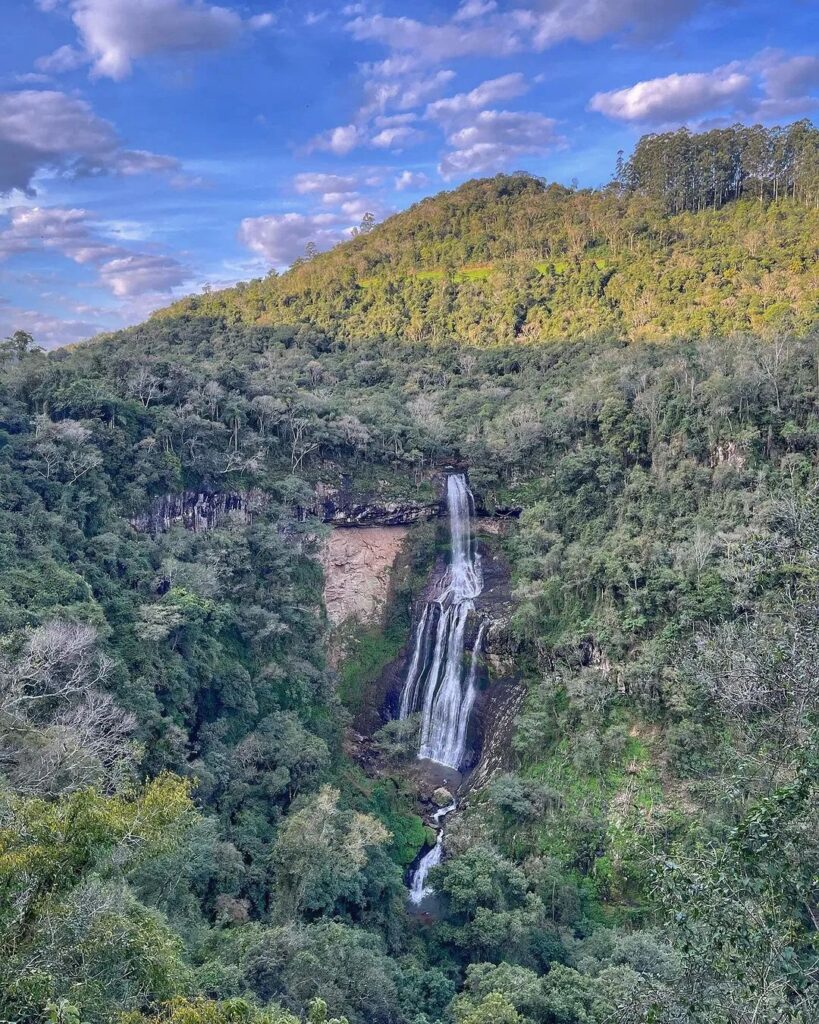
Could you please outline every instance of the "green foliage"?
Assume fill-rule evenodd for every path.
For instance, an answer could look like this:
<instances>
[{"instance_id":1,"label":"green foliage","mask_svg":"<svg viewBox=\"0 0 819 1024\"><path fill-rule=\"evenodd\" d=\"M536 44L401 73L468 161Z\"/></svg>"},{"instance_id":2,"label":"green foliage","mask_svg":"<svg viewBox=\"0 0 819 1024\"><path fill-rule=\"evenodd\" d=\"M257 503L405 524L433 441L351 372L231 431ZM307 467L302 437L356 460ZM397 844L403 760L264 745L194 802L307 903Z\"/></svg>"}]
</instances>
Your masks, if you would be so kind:
<instances>
[{"instance_id":1,"label":"green foliage","mask_svg":"<svg viewBox=\"0 0 819 1024\"><path fill-rule=\"evenodd\" d=\"M785 132L744 131L642 140L620 183L599 193L571 192L521 176L468 183L272 280L195 301L129 331L47 356L22 337L3 347L0 386L0 1017L21 1023L286 1024L299 1019L355 1024L579 1024L806 1024L816 1018L816 762L819 548L817 374L813 181L808 149L816 137L804 124ZM408 767L416 722L382 725L378 678L407 640L412 610L447 542L437 522L416 524L392 577L384 628L355 631L338 675L329 668L318 541L338 505L435 510L443 467L467 464L480 509L507 519L502 536L481 535L510 564L513 613L488 634L487 660L527 688L501 770L447 819L444 861L430 879L439 893L430 918L407 916L402 875L427 838ZM354 766L341 742L350 718L341 700L377 733ZM737 197L717 194L728 157Z\"/></svg>"},{"instance_id":2,"label":"green foliage","mask_svg":"<svg viewBox=\"0 0 819 1024\"><path fill-rule=\"evenodd\" d=\"M268 1008L262 1010L254 1007L243 999L235 999L219 1002L201 999L189 1000L184 998L171 1001L156 1015L146 1016L140 1013L129 1013L121 1016L117 1024L298 1024L299 1018L279 1009ZM339 1021L334 1024L343 1024Z\"/></svg>"},{"instance_id":3,"label":"green foliage","mask_svg":"<svg viewBox=\"0 0 819 1024\"><path fill-rule=\"evenodd\" d=\"M0 989L6 994L7 1012L21 1021L38 1021L47 996L65 1018L73 1004L90 1021L103 1021L111 1004L123 1007L137 1003L146 995L165 999L187 985L187 970L181 958L181 944L160 914L140 903L127 886L127 873L156 855L171 849L195 819L187 783L171 777L161 777L130 797L105 797L93 791L79 791L57 802L11 798L2 809L0 825Z\"/></svg>"},{"instance_id":4,"label":"green foliage","mask_svg":"<svg viewBox=\"0 0 819 1024\"><path fill-rule=\"evenodd\" d=\"M220 317L228 322L309 324L340 340L381 336L442 344L451 339L481 347L573 338L628 337L632 339L728 336L736 332L809 331L818 313L812 276L819 182L818 131L805 120L783 128L735 127L696 134L685 131L643 137L613 183L600 191L572 190L522 174L468 182L456 190L430 198L331 251L294 266L287 274L251 281L236 288L183 299L160 316Z\"/></svg>"},{"instance_id":5,"label":"green foliage","mask_svg":"<svg viewBox=\"0 0 819 1024\"><path fill-rule=\"evenodd\" d=\"M392 629L385 632L379 627L363 627L356 625L349 628L342 641L344 652L340 673L339 696L346 706L353 711L361 710L367 698L371 696L371 687L386 666L397 657L405 638L401 629Z\"/></svg>"}]
</instances>

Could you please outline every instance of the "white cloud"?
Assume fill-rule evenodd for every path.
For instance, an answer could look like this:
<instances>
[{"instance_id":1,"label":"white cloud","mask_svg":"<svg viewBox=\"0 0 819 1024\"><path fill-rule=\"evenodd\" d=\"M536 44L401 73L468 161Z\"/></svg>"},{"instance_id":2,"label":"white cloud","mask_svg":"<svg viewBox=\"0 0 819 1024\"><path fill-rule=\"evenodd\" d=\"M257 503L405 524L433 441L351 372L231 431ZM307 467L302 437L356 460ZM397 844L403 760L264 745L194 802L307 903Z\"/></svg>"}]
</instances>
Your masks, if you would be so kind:
<instances>
[{"instance_id":1,"label":"white cloud","mask_svg":"<svg viewBox=\"0 0 819 1024\"><path fill-rule=\"evenodd\" d=\"M326 150L338 155L345 155L365 142L364 134L359 126L352 124L336 127L314 138L309 145L309 150Z\"/></svg>"},{"instance_id":2,"label":"white cloud","mask_svg":"<svg viewBox=\"0 0 819 1024\"><path fill-rule=\"evenodd\" d=\"M355 149L366 146L399 151L422 140L423 135L408 122L415 119L415 114L407 114L376 118L371 126L353 124L337 127L312 139L308 146L308 152L322 150L343 156Z\"/></svg>"},{"instance_id":3,"label":"white cloud","mask_svg":"<svg viewBox=\"0 0 819 1024\"><path fill-rule=\"evenodd\" d=\"M88 56L82 51L69 45L63 45L47 56L39 58L35 61L35 67L40 71L46 74L58 74L77 69L88 62Z\"/></svg>"},{"instance_id":4,"label":"white cloud","mask_svg":"<svg viewBox=\"0 0 819 1024\"><path fill-rule=\"evenodd\" d=\"M531 0L528 4L500 10L496 3L479 0L465 0L449 20L426 22L408 17L388 17L380 14L356 16L348 22L347 28L357 40L382 43L392 51L392 55L380 64L384 74L408 71L469 56L507 56L523 52L540 52L568 39L591 43L608 35L626 32L640 36L661 34L679 23L699 6L702 0L584 0Z\"/></svg>"},{"instance_id":5,"label":"white cloud","mask_svg":"<svg viewBox=\"0 0 819 1024\"><path fill-rule=\"evenodd\" d=\"M58 252L78 264L96 266L102 283L120 297L167 291L189 278L188 272L179 261L168 255L132 252L105 237L89 212L83 209L51 208L20 206L8 209L8 226L0 232L0 259L24 252L42 248Z\"/></svg>"},{"instance_id":6,"label":"white cloud","mask_svg":"<svg viewBox=\"0 0 819 1024\"><path fill-rule=\"evenodd\" d=\"M400 109L408 109L415 108L432 96L441 93L446 86L455 78L455 72L448 69L442 69L434 74L405 81L399 83L399 92L396 106Z\"/></svg>"},{"instance_id":7,"label":"white cloud","mask_svg":"<svg viewBox=\"0 0 819 1024\"><path fill-rule=\"evenodd\" d=\"M385 75L385 70L382 64L364 65L362 69L368 77L365 87L365 99L359 114L359 119L365 119L375 113L382 113L390 107L400 110L411 110L432 97L440 94L455 77L455 73L448 69L443 69L431 74L419 76L406 76L394 70Z\"/></svg>"},{"instance_id":8,"label":"white cloud","mask_svg":"<svg viewBox=\"0 0 819 1024\"><path fill-rule=\"evenodd\" d=\"M589 108L617 120L655 125L684 123L707 114L724 119L740 118L744 120L760 119L764 121L803 114L819 105L819 57L812 55L788 56L779 51L767 50L747 61L731 63L708 72L677 74L640 82L619 90L597 93L590 101Z\"/></svg>"},{"instance_id":9,"label":"white cloud","mask_svg":"<svg viewBox=\"0 0 819 1024\"><path fill-rule=\"evenodd\" d=\"M328 248L345 238L343 226L337 216L332 214L315 214L311 215L291 212L283 214L269 215L244 219L241 223L238 236L240 241L254 252L264 257L276 267L288 266L298 257L304 254L305 248L309 242L314 242L319 249Z\"/></svg>"},{"instance_id":10,"label":"white cloud","mask_svg":"<svg viewBox=\"0 0 819 1024\"><path fill-rule=\"evenodd\" d=\"M542 153L562 142L555 130L555 121L539 113L484 110L477 114L471 123L451 134L447 140L452 149L443 156L439 169L444 179L462 175L486 173L506 167L514 160L522 156Z\"/></svg>"},{"instance_id":11,"label":"white cloud","mask_svg":"<svg viewBox=\"0 0 819 1024\"><path fill-rule=\"evenodd\" d=\"M341 203L341 210L347 221L347 234L350 229L359 225L365 214L371 214L378 220L382 219L386 211L381 201L373 197L360 197Z\"/></svg>"},{"instance_id":12,"label":"white cloud","mask_svg":"<svg viewBox=\"0 0 819 1024\"><path fill-rule=\"evenodd\" d=\"M414 190L418 190L426 188L429 184L429 179L427 175L422 172L414 172L405 170L394 179L394 186L397 191Z\"/></svg>"},{"instance_id":13,"label":"white cloud","mask_svg":"<svg viewBox=\"0 0 819 1024\"><path fill-rule=\"evenodd\" d=\"M641 38L661 36L683 21L703 4L701 0L579 0L535 0L530 9L514 11L518 25L531 31L531 47L538 52L569 39L588 43L613 35L625 33Z\"/></svg>"},{"instance_id":14,"label":"white cloud","mask_svg":"<svg viewBox=\"0 0 819 1024\"><path fill-rule=\"evenodd\" d=\"M325 194L344 195L356 192L359 183L355 177L316 172L304 172L296 175L294 179L294 189L300 195Z\"/></svg>"},{"instance_id":15,"label":"white cloud","mask_svg":"<svg viewBox=\"0 0 819 1024\"><path fill-rule=\"evenodd\" d=\"M366 213L372 213L378 221L391 212L377 196L339 195L336 210L313 213L291 212L244 218L238 232L238 239L253 252L278 268L289 266L296 259L304 255L307 243L314 243L318 250L322 251L350 238L352 229L357 228ZM328 197L322 194L322 201Z\"/></svg>"},{"instance_id":16,"label":"white cloud","mask_svg":"<svg viewBox=\"0 0 819 1024\"><path fill-rule=\"evenodd\" d=\"M30 190L34 176L39 170L48 169L73 174L104 171L126 175L179 169L178 162L172 158L143 151L131 151L123 149L111 124L95 115L86 102L57 91L45 90L24 90L16 92L0 93L0 195L16 188L26 191Z\"/></svg>"},{"instance_id":17,"label":"white cloud","mask_svg":"<svg viewBox=\"0 0 819 1024\"><path fill-rule=\"evenodd\" d=\"M454 21L465 21L480 17L493 12L497 9L497 3L493 0L464 0L459 7L453 18Z\"/></svg>"},{"instance_id":18,"label":"white cloud","mask_svg":"<svg viewBox=\"0 0 819 1024\"><path fill-rule=\"evenodd\" d=\"M498 78L486 81L470 91L435 101L427 106L426 116L435 120L449 121L469 112L486 108L490 104L520 96L529 90L522 73L512 73Z\"/></svg>"},{"instance_id":19,"label":"white cloud","mask_svg":"<svg viewBox=\"0 0 819 1024\"><path fill-rule=\"evenodd\" d=\"M416 129L408 126L398 126L396 127L386 128L374 135L370 144L377 148L388 149L395 152L401 152L409 146L420 143L425 136Z\"/></svg>"},{"instance_id":20,"label":"white cloud","mask_svg":"<svg viewBox=\"0 0 819 1024\"><path fill-rule=\"evenodd\" d=\"M87 263L113 255L117 252L116 247L94 238L89 230L89 214L85 210L75 209L28 207L13 207L8 212L9 224L0 234L0 258L42 247L58 251L78 263Z\"/></svg>"},{"instance_id":21,"label":"white cloud","mask_svg":"<svg viewBox=\"0 0 819 1024\"><path fill-rule=\"evenodd\" d=\"M166 292L183 283L190 276L185 268L173 257L148 254L128 254L118 256L102 264L99 269L101 281L118 297L128 297L151 293Z\"/></svg>"},{"instance_id":22,"label":"white cloud","mask_svg":"<svg viewBox=\"0 0 819 1024\"><path fill-rule=\"evenodd\" d=\"M683 121L727 105L732 106L740 99L747 96L752 84L752 79L734 64L706 73L673 74L665 77L639 82L628 88L594 94L589 105L590 109L618 120L661 124L672 121Z\"/></svg>"},{"instance_id":23,"label":"white cloud","mask_svg":"<svg viewBox=\"0 0 819 1024\"><path fill-rule=\"evenodd\" d=\"M517 27L510 22L502 25L492 24L487 21L475 20L466 24L451 21L441 24L429 24L406 17L386 17L382 15L354 18L347 27L357 41L380 42L400 54L405 55L402 63L391 66L381 63L382 72L395 71L400 67L405 71L466 56L507 56L525 49L523 37Z\"/></svg>"},{"instance_id":24,"label":"white cloud","mask_svg":"<svg viewBox=\"0 0 819 1024\"><path fill-rule=\"evenodd\" d=\"M81 341L100 331L100 326L92 321L72 318L61 318L42 312L4 304L0 299L0 336L8 336L16 330L27 330L34 338L36 343L47 349L53 349L64 345Z\"/></svg>"},{"instance_id":25,"label":"white cloud","mask_svg":"<svg viewBox=\"0 0 819 1024\"><path fill-rule=\"evenodd\" d=\"M274 15L264 12L245 20L232 9L198 0L68 0L68 7L78 32L85 60L92 64L92 75L120 80L130 75L134 60L160 54L209 51L221 49L234 43L243 32L263 29L274 23ZM59 63L58 51L42 61Z\"/></svg>"}]
</instances>

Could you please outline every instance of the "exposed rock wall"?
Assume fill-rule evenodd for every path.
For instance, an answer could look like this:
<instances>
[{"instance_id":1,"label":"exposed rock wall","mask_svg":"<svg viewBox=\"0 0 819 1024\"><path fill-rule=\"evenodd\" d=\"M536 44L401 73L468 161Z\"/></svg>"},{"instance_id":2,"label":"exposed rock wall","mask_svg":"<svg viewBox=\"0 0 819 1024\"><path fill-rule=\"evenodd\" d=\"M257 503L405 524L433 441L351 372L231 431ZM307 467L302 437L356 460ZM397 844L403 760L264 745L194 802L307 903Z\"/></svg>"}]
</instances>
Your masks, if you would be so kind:
<instances>
[{"instance_id":1,"label":"exposed rock wall","mask_svg":"<svg viewBox=\"0 0 819 1024\"><path fill-rule=\"evenodd\" d=\"M410 501L404 502L365 502L340 505L333 499L325 499L315 511L323 521L337 526L360 527L379 525L388 527L395 526L408 526L414 523L433 519L443 514L441 502L426 503Z\"/></svg>"},{"instance_id":2,"label":"exposed rock wall","mask_svg":"<svg viewBox=\"0 0 819 1024\"><path fill-rule=\"evenodd\" d=\"M236 515L242 523L249 523L255 514L264 509L267 499L263 492L256 490L207 493L191 491L165 495L155 500L149 511L133 517L129 520L132 526L139 531L154 534L164 532L174 525L180 525L197 532L211 529L229 515Z\"/></svg>"},{"instance_id":3,"label":"exposed rock wall","mask_svg":"<svg viewBox=\"0 0 819 1024\"><path fill-rule=\"evenodd\" d=\"M382 623L386 608L391 572L408 531L407 526L371 526L354 529L333 529L323 544L320 559L325 575L324 599L329 620L335 627L352 618L369 625Z\"/></svg>"},{"instance_id":4,"label":"exposed rock wall","mask_svg":"<svg viewBox=\"0 0 819 1024\"><path fill-rule=\"evenodd\" d=\"M195 531L211 529L231 513L239 513L242 522L250 522L254 514L262 510L267 502L266 494L260 490L209 492L186 491L156 498L148 510L130 518L131 525L139 531L154 534L164 532L174 525L182 525ZM336 492L329 493L326 488L318 487L314 505L296 509L296 513L303 518L314 516L326 523L341 527L404 527L441 516L445 510L441 502L365 500Z\"/></svg>"}]
</instances>

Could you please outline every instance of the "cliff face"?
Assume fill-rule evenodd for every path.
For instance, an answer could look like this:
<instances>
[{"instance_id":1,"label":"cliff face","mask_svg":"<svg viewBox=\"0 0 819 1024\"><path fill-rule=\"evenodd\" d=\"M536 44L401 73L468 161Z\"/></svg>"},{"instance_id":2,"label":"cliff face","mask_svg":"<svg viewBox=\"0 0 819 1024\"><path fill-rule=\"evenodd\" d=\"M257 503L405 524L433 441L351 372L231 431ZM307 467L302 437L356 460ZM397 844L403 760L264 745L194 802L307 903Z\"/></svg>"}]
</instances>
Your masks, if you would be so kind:
<instances>
[{"instance_id":1,"label":"cliff face","mask_svg":"<svg viewBox=\"0 0 819 1024\"><path fill-rule=\"evenodd\" d=\"M361 527L377 525L389 527L408 526L418 522L430 520L443 514L442 504L438 502L423 503L419 502L366 502L347 504L338 504L336 499L325 499L317 511L324 522L343 527Z\"/></svg>"},{"instance_id":2,"label":"cliff face","mask_svg":"<svg viewBox=\"0 0 819 1024\"><path fill-rule=\"evenodd\" d=\"M231 514L236 514L243 524L249 523L255 514L263 510L267 500L263 490L208 492L187 491L159 496L147 511L131 517L129 521L138 531L154 534L164 532L176 524L197 531L211 529ZM297 514L303 517L313 516L328 524L340 527L405 527L440 516L446 511L441 501L387 501L364 495L354 495L343 490L331 489L318 485L314 504L309 507L296 509Z\"/></svg>"},{"instance_id":3,"label":"cliff face","mask_svg":"<svg viewBox=\"0 0 819 1024\"><path fill-rule=\"evenodd\" d=\"M325 576L324 598L328 617L333 626L337 626L351 619L367 625L382 624L386 607L391 572L408 531L407 526L372 526L355 529L334 529L324 542L320 557Z\"/></svg>"},{"instance_id":4,"label":"cliff face","mask_svg":"<svg viewBox=\"0 0 819 1024\"><path fill-rule=\"evenodd\" d=\"M130 518L131 525L139 531L154 534L163 532L175 525L182 525L191 530L200 531L211 529L230 515L235 515L242 524L251 522L254 515L265 508L266 498L263 492L256 490L216 492L211 493L190 491L164 495L156 499L148 511Z\"/></svg>"}]
</instances>

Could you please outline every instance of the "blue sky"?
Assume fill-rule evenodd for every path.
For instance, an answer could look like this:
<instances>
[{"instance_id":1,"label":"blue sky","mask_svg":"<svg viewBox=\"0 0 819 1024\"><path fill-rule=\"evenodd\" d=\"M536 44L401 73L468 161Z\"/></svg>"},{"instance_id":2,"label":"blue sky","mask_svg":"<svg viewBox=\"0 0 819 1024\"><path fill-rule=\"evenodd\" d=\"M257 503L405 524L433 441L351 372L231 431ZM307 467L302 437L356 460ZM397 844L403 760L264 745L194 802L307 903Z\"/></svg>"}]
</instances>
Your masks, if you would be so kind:
<instances>
[{"instance_id":1,"label":"blue sky","mask_svg":"<svg viewBox=\"0 0 819 1024\"><path fill-rule=\"evenodd\" d=\"M814 113L819 102L819 4L814 0L527 0L369 0L346 2L254 0L3 0L4 47L0 48L0 336L22 327L48 348L140 320L173 297L263 274L291 263L311 240L324 249L347 236L368 210L380 218L471 177L522 169L568 184L598 185L610 178L618 148L628 151L640 134L686 124L695 129L740 120L782 124Z\"/></svg>"}]
</instances>

